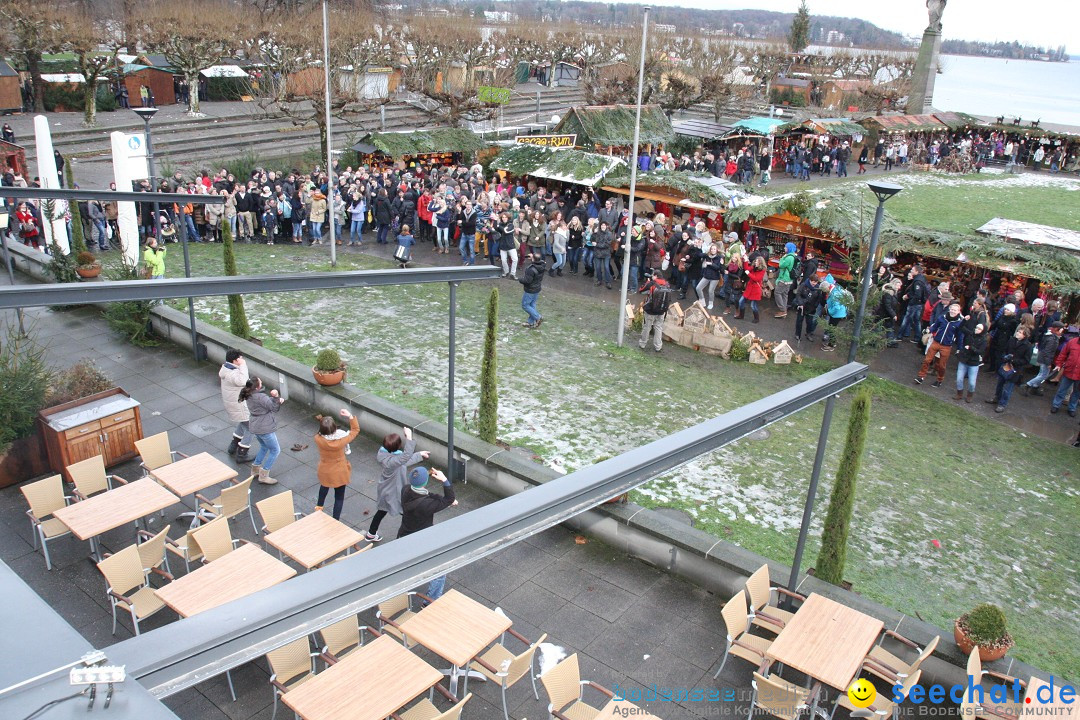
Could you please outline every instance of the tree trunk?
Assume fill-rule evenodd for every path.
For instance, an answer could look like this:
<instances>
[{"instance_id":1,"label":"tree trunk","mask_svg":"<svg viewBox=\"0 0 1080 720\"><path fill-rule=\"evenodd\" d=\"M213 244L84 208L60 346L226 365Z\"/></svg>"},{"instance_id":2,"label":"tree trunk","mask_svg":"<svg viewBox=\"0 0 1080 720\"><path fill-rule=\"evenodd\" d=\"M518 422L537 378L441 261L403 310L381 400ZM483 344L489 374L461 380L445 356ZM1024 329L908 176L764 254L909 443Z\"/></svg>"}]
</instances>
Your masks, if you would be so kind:
<instances>
[{"instance_id":1,"label":"tree trunk","mask_svg":"<svg viewBox=\"0 0 1080 720\"><path fill-rule=\"evenodd\" d=\"M189 91L188 114L194 116L201 115L199 93L199 74L197 70L192 74L185 71L185 79L188 85Z\"/></svg>"},{"instance_id":2,"label":"tree trunk","mask_svg":"<svg viewBox=\"0 0 1080 720\"><path fill-rule=\"evenodd\" d=\"M33 98L33 111L37 113L45 113L44 100L44 84L42 80L40 67L41 55L40 51L26 51L26 58L31 79Z\"/></svg>"},{"instance_id":3,"label":"tree trunk","mask_svg":"<svg viewBox=\"0 0 1080 720\"><path fill-rule=\"evenodd\" d=\"M89 77L84 85L83 91L84 101L84 125L88 127L94 127L96 124L96 77L95 83L91 83Z\"/></svg>"},{"instance_id":4,"label":"tree trunk","mask_svg":"<svg viewBox=\"0 0 1080 720\"><path fill-rule=\"evenodd\" d=\"M123 38L126 50L130 54L135 54L137 46L137 37L135 21L136 9L136 4L135 0L123 0L123 22L122 26Z\"/></svg>"}]
</instances>

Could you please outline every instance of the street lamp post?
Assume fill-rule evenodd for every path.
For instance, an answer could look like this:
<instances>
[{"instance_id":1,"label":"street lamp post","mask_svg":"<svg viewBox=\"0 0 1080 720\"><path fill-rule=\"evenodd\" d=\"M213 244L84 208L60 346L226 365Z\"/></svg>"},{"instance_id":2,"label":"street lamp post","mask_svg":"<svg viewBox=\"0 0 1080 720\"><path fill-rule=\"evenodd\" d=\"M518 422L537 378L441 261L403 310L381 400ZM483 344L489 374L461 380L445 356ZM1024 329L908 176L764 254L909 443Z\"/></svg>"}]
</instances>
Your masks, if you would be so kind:
<instances>
[{"instance_id":1,"label":"street lamp post","mask_svg":"<svg viewBox=\"0 0 1080 720\"><path fill-rule=\"evenodd\" d=\"M854 362L861 336L862 326L870 288L874 271L874 263L879 242L885 202L902 190L901 186L885 182L876 182L869 182L868 186L878 199L878 205L876 211L870 244L862 274L859 303L854 321L854 328L848 354L848 362Z\"/></svg>"},{"instance_id":2,"label":"street lamp post","mask_svg":"<svg viewBox=\"0 0 1080 720\"><path fill-rule=\"evenodd\" d=\"M146 142L147 166L152 194L157 195L158 189L155 185L155 168L150 121L157 112L157 107L139 107L132 110L144 121ZM196 361L201 360L197 336L194 303L193 298L189 298L188 303L190 336L193 355ZM186 278L191 278L191 269L186 221L181 222L180 234L182 245ZM155 237L159 246L162 241L161 234L159 201L154 200L153 205ZM186 212L181 208L181 215Z\"/></svg>"},{"instance_id":3,"label":"street lamp post","mask_svg":"<svg viewBox=\"0 0 1080 720\"><path fill-rule=\"evenodd\" d=\"M336 233L335 222L333 165L332 158L332 129L330 72L328 6L328 0L323 0L322 5L323 37L323 44L324 56L323 60L325 89L324 90L324 104L326 136L327 190L329 241L332 267L336 267Z\"/></svg>"},{"instance_id":4,"label":"street lamp post","mask_svg":"<svg viewBox=\"0 0 1080 720\"><path fill-rule=\"evenodd\" d=\"M624 308L627 304L631 245L633 228L634 206L635 200L640 133L641 107L643 91L644 68L647 45L648 18L650 7L645 5L644 10L642 30L642 44L640 57L635 124L634 130L632 156L630 163L631 171L629 191L629 211L627 223L620 294L620 302L618 307L617 346L622 347L624 338L625 326Z\"/></svg>"}]
</instances>

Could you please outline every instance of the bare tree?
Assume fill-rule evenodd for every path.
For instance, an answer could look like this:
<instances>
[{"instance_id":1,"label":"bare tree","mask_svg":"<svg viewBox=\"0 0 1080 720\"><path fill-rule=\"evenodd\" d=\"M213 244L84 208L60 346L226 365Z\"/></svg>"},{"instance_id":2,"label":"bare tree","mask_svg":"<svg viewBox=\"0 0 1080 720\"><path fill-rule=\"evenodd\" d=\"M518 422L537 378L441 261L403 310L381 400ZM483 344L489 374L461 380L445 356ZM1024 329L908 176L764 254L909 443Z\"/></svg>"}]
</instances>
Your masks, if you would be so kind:
<instances>
[{"instance_id":1,"label":"bare tree","mask_svg":"<svg viewBox=\"0 0 1080 720\"><path fill-rule=\"evenodd\" d=\"M788 67L790 60L785 46L775 43L763 43L743 48L741 53L743 62L748 67L758 89L764 99L768 100L772 84L778 73Z\"/></svg>"},{"instance_id":2,"label":"bare tree","mask_svg":"<svg viewBox=\"0 0 1080 720\"><path fill-rule=\"evenodd\" d=\"M56 30L60 46L74 55L78 68L84 79L83 91L84 123L88 128L96 125L97 106L96 101L98 82L105 77L106 70L115 65L120 44L103 20L92 15L81 5L74 5L59 15Z\"/></svg>"},{"instance_id":3,"label":"bare tree","mask_svg":"<svg viewBox=\"0 0 1080 720\"><path fill-rule=\"evenodd\" d=\"M43 54L56 48L58 39L57 32L59 9L56 0L1 0L0 5L0 17L4 22L0 23L0 49L6 49L13 54L22 56L25 60L31 79L33 94L33 111L44 112L44 89L40 65Z\"/></svg>"},{"instance_id":4,"label":"bare tree","mask_svg":"<svg viewBox=\"0 0 1080 720\"><path fill-rule=\"evenodd\" d=\"M141 8L140 22L142 37L165 55L169 63L182 74L190 89L187 114L200 117L199 79L202 71L217 64L228 55L236 43L238 35L248 31L251 20L238 11L234 5L223 0L187 0L183 2L159 0Z\"/></svg>"}]
</instances>

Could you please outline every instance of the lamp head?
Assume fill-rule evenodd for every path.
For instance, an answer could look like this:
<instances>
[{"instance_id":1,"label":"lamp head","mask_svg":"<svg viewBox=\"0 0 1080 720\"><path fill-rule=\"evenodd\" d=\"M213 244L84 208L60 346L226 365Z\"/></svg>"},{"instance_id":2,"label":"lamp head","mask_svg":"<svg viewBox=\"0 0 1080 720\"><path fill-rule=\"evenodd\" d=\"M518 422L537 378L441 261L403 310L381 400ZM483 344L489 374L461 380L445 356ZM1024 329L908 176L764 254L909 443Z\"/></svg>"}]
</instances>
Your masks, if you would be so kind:
<instances>
[{"instance_id":1,"label":"lamp head","mask_svg":"<svg viewBox=\"0 0 1080 720\"><path fill-rule=\"evenodd\" d=\"M137 107L132 110L145 121L148 122L157 113L158 109L155 107Z\"/></svg>"},{"instance_id":2,"label":"lamp head","mask_svg":"<svg viewBox=\"0 0 1080 720\"><path fill-rule=\"evenodd\" d=\"M883 203L887 200L901 191L903 187L892 183L877 181L872 181L867 183L868 186L878 199L879 203Z\"/></svg>"}]
</instances>

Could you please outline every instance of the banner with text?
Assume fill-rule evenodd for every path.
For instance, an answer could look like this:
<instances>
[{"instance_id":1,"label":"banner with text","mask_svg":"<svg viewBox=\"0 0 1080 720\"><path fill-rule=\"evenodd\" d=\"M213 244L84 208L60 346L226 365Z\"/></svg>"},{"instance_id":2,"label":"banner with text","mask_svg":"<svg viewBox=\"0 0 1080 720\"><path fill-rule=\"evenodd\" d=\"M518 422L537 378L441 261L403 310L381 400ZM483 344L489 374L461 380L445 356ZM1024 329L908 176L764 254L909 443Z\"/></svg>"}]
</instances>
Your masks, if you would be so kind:
<instances>
[{"instance_id":1,"label":"banner with text","mask_svg":"<svg viewBox=\"0 0 1080 720\"><path fill-rule=\"evenodd\" d=\"M573 148L576 144L576 134L567 134L565 135L527 135L515 137L515 142L519 144L529 144L543 147L556 148Z\"/></svg>"}]
</instances>

